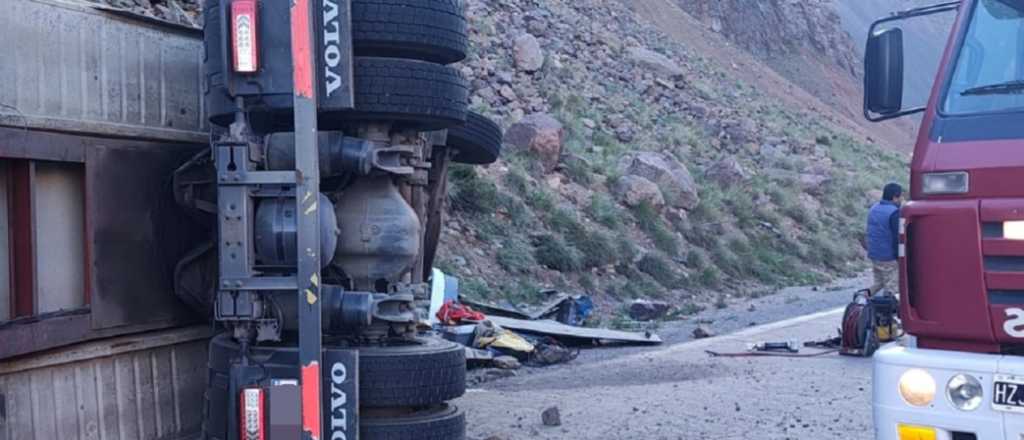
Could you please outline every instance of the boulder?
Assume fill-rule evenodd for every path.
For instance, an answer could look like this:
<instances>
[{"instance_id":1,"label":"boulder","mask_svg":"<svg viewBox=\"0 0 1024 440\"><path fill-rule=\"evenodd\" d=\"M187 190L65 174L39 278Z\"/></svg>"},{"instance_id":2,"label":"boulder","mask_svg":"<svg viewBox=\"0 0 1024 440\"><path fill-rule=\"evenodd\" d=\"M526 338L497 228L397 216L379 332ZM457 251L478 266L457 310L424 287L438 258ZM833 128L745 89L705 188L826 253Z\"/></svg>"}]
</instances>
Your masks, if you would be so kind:
<instances>
[{"instance_id":1,"label":"boulder","mask_svg":"<svg viewBox=\"0 0 1024 440\"><path fill-rule=\"evenodd\" d=\"M659 188L657 184L643 177L634 175L627 175L618 179L613 189L621 202L631 207L637 207L644 203L647 203L655 207L659 208L665 205L665 200L662 192Z\"/></svg>"},{"instance_id":2,"label":"boulder","mask_svg":"<svg viewBox=\"0 0 1024 440\"><path fill-rule=\"evenodd\" d=\"M751 175L734 156L730 156L715 163L705 171L705 177L716 182L722 186L730 186L739 184L749 179Z\"/></svg>"},{"instance_id":3,"label":"boulder","mask_svg":"<svg viewBox=\"0 0 1024 440\"><path fill-rule=\"evenodd\" d=\"M694 339L702 339L709 338L715 336L715 332L711 328L706 325L700 325L694 329L693 334Z\"/></svg>"},{"instance_id":4,"label":"boulder","mask_svg":"<svg viewBox=\"0 0 1024 440\"><path fill-rule=\"evenodd\" d=\"M551 115L544 113L536 113L524 117L518 122L512 125L506 132L504 139L506 143L513 148L530 152L539 158L546 172L552 172L557 166L562 153L565 132L562 124Z\"/></svg>"},{"instance_id":5,"label":"boulder","mask_svg":"<svg viewBox=\"0 0 1024 440\"><path fill-rule=\"evenodd\" d=\"M536 37L530 34L523 34L515 40L514 47L514 56L516 67L523 71L532 73L541 69L544 64L544 53Z\"/></svg>"},{"instance_id":6,"label":"boulder","mask_svg":"<svg viewBox=\"0 0 1024 440\"><path fill-rule=\"evenodd\" d=\"M669 303L665 302L644 300L636 300L630 305L629 312L629 316L633 319L639 321L653 321L663 318L671 311L672 307Z\"/></svg>"},{"instance_id":7,"label":"boulder","mask_svg":"<svg viewBox=\"0 0 1024 440\"><path fill-rule=\"evenodd\" d=\"M675 159L662 153L644 151L627 154L620 160L619 171L626 176L632 175L641 177L654 183L660 189L666 203L672 207L690 210L696 207L700 201L696 183L686 167Z\"/></svg>"},{"instance_id":8,"label":"boulder","mask_svg":"<svg viewBox=\"0 0 1024 440\"><path fill-rule=\"evenodd\" d=\"M647 69L661 76L665 76L671 78L680 77L685 74L684 70L675 62L666 56L648 49L639 47L628 48L627 56L630 61L639 66Z\"/></svg>"}]
</instances>

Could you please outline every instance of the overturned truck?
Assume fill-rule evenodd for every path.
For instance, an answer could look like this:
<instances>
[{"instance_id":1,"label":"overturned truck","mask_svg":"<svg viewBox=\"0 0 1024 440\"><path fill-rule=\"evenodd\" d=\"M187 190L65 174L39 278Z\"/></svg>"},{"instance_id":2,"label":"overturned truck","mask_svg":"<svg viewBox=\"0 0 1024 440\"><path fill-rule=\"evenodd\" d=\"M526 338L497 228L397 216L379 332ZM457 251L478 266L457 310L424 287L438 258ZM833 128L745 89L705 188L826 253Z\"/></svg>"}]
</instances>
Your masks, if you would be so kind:
<instances>
[{"instance_id":1,"label":"overturned truck","mask_svg":"<svg viewBox=\"0 0 1024 440\"><path fill-rule=\"evenodd\" d=\"M209 340L204 404L175 402L174 412L202 411L202 436L209 439L389 438L456 439L465 437L464 414L448 402L465 392L463 349L423 333L433 262L440 235L449 163L488 164L499 159L501 129L487 118L467 111L468 85L451 64L466 57L468 38L462 2L439 0L205 0L201 53L179 54L191 65L176 78L165 47L151 60L140 43L137 69L144 83L151 68L163 83L158 89L139 88L143 113L150 92L160 96L162 123L175 117L165 101L177 99L199 104L179 106L192 123L180 137L172 122L153 127L103 122L126 151L147 151L136 139L175 135L173 147L159 148L159 167L144 153L125 156L137 162L117 165L134 170L118 183L103 176L94 178L119 194L135 192L136 180L152 186L149 197L127 199L150 217L137 219L137 246L172 248L137 263L167 275L153 281L152 300L136 285L118 286L118 277L141 278L127 251L103 256L117 264L87 266L87 293L99 279L112 280L99 296L137 314L167 302L175 311L163 328L204 319L216 322L217 334ZM141 27L181 38L183 50L201 36L193 30L123 15L121 11L20 0L13 14L48 7L94 19L101 35ZM102 240L122 241L108 225L102 237L91 232L93 214L85 216L86 254L111 247ZM80 339L94 339L146 330L143 319ZM34 137L56 129L72 140L76 131L38 124L27 127ZM192 84L196 66L201 76L202 89L173 87L176 80ZM100 68L96 77L117 82L116 69ZM70 75L88 75L89 62L67 68ZM106 195L91 187L85 198L104 200ZM125 55L123 50L102 54L101 61ZM196 132L209 131L207 145L199 144ZM82 342L73 338L37 350ZM118 199L95 203L116 210ZM8 398L7 412L25 400ZM11 356L40 356L26 349ZM113 36L124 47L126 35ZM93 318L104 309L92 305Z\"/></svg>"}]
</instances>

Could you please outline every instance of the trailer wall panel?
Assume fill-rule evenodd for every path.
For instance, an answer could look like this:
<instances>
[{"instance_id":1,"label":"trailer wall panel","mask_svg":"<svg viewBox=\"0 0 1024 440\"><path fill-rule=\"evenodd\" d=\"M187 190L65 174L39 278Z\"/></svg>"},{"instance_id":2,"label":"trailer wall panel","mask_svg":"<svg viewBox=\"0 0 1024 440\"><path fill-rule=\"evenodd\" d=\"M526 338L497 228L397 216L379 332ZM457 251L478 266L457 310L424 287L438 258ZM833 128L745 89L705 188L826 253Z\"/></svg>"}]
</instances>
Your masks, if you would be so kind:
<instances>
[{"instance_id":1,"label":"trailer wall panel","mask_svg":"<svg viewBox=\"0 0 1024 440\"><path fill-rule=\"evenodd\" d=\"M0 362L0 440L163 440L192 438L200 432L206 376L208 330L194 327L83 344L14 361Z\"/></svg>"},{"instance_id":2,"label":"trailer wall panel","mask_svg":"<svg viewBox=\"0 0 1024 440\"><path fill-rule=\"evenodd\" d=\"M193 142L202 142L207 135L206 113L203 107L202 44L200 30L139 19L86 3L46 0L7 0L0 18L0 53L9 54L18 62L0 64L0 126L20 127L145 139Z\"/></svg>"}]
</instances>

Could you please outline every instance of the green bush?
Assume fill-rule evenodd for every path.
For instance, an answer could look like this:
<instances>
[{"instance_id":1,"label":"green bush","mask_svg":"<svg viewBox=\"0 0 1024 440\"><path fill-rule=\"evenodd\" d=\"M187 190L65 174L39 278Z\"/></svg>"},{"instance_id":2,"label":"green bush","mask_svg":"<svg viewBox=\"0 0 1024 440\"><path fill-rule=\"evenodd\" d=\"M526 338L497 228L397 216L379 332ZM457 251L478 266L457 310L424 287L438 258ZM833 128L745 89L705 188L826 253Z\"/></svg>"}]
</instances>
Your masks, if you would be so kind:
<instances>
[{"instance_id":1,"label":"green bush","mask_svg":"<svg viewBox=\"0 0 1024 440\"><path fill-rule=\"evenodd\" d=\"M528 178L525 173L518 169L512 169L504 176L503 181L506 187L514 193L521 196L527 196L530 184Z\"/></svg>"},{"instance_id":2,"label":"green bush","mask_svg":"<svg viewBox=\"0 0 1024 440\"><path fill-rule=\"evenodd\" d=\"M454 164L449 172L450 184L449 195L453 209L472 214L491 214L497 209L499 196L498 188L492 181L477 174L474 168L467 165Z\"/></svg>"},{"instance_id":3,"label":"green bush","mask_svg":"<svg viewBox=\"0 0 1024 440\"><path fill-rule=\"evenodd\" d=\"M649 253L642 258L637 264L637 268L642 272L650 276L663 286L670 289L679 287L679 278L671 263L665 258L655 254Z\"/></svg>"},{"instance_id":4,"label":"green bush","mask_svg":"<svg viewBox=\"0 0 1024 440\"><path fill-rule=\"evenodd\" d=\"M460 294L469 298L480 299L486 300L494 297L493 292L488 284L483 279L467 277L460 284Z\"/></svg>"},{"instance_id":5,"label":"green bush","mask_svg":"<svg viewBox=\"0 0 1024 440\"><path fill-rule=\"evenodd\" d=\"M582 258L579 251L566 244L561 238L553 235L543 235L537 237L533 240L534 254L536 261L547 268L561 272L574 272L583 269Z\"/></svg>"},{"instance_id":6,"label":"green bush","mask_svg":"<svg viewBox=\"0 0 1024 440\"><path fill-rule=\"evenodd\" d=\"M548 192L542 189L538 188L527 191L525 203L536 211L541 213L550 212L555 208L555 202L553 196Z\"/></svg>"},{"instance_id":7,"label":"green bush","mask_svg":"<svg viewBox=\"0 0 1024 440\"><path fill-rule=\"evenodd\" d=\"M590 204L587 209L590 216L597 222L611 229L616 230L622 226L623 211L615 201L605 194L601 193L596 193L591 197Z\"/></svg>"},{"instance_id":8,"label":"green bush","mask_svg":"<svg viewBox=\"0 0 1024 440\"><path fill-rule=\"evenodd\" d=\"M502 248L498 250L496 258L499 265L507 271L512 273L527 274L536 266L536 262L529 246L517 240L510 239L504 241Z\"/></svg>"},{"instance_id":9,"label":"green bush","mask_svg":"<svg viewBox=\"0 0 1024 440\"><path fill-rule=\"evenodd\" d=\"M676 236L666 225L660 214L651 204L644 202L637 206L633 211L639 226L653 242L656 248L670 255L678 255L680 248L680 242Z\"/></svg>"},{"instance_id":10,"label":"green bush","mask_svg":"<svg viewBox=\"0 0 1024 440\"><path fill-rule=\"evenodd\" d=\"M579 221L574 212L561 208L555 208L550 214L548 218L548 223L554 230L558 231L567 236L576 236L585 235L586 231L584 227Z\"/></svg>"},{"instance_id":11,"label":"green bush","mask_svg":"<svg viewBox=\"0 0 1024 440\"><path fill-rule=\"evenodd\" d=\"M716 288L720 287L721 283L721 276L719 270L713 267L707 267L701 271L698 278L701 285L710 288Z\"/></svg>"},{"instance_id":12,"label":"green bush","mask_svg":"<svg viewBox=\"0 0 1024 440\"><path fill-rule=\"evenodd\" d=\"M582 255L582 263L585 268L593 268L606 266L617 262L619 255L615 244L607 234L598 231L585 232L578 234L570 234L566 236L569 244L579 250Z\"/></svg>"}]
</instances>

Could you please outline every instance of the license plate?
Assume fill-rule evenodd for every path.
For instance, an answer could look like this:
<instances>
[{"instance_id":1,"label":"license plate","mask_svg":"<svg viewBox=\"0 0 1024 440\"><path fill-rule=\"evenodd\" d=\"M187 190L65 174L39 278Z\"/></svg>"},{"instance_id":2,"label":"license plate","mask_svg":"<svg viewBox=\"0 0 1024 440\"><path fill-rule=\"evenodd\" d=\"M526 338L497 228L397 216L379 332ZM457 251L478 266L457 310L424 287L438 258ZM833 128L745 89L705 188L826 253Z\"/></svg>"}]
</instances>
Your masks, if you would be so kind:
<instances>
[{"instance_id":1,"label":"license plate","mask_svg":"<svg viewBox=\"0 0 1024 440\"><path fill-rule=\"evenodd\" d=\"M1000 375L996 375L993 388L993 408L999 411L1019 413L1024 414L1024 378L1012 376Z\"/></svg>"}]
</instances>

